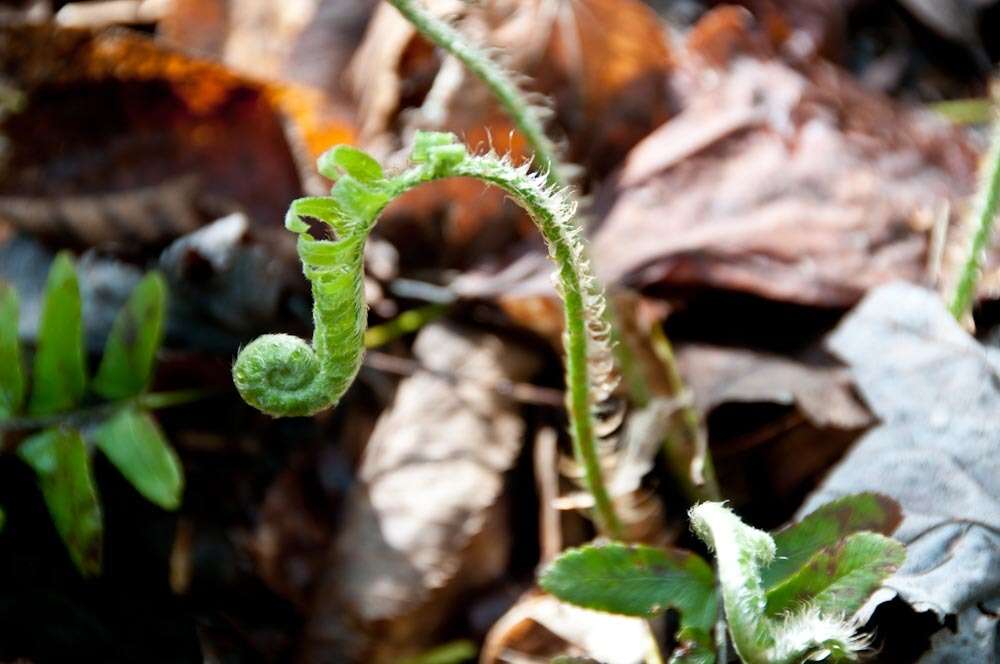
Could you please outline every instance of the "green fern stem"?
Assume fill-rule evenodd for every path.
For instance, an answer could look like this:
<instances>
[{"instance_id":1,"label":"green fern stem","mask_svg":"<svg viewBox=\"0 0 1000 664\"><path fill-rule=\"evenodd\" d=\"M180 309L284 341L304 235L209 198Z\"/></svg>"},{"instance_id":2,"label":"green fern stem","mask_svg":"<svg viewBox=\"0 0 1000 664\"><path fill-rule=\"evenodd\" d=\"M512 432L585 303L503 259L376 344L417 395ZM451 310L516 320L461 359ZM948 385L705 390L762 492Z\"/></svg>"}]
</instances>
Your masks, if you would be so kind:
<instances>
[{"instance_id":1,"label":"green fern stem","mask_svg":"<svg viewBox=\"0 0 1000 664\"><path fill-rule=\"evenodd\" d=\"M771 618L766 615L767 597L760 570L772 562L776 554L776 544L769 534L746 525L721 502L706 502L691 508L689 515L695 533L716 553L718 580L730 634L740 659L747 664L794 664L809 660L840 661L857 659L857 652L866 646L866 639L857 635L855 624L838 616L826 616L808 604L783 617Z\"/></svg>"},{"instance_id":2,"label":"green fern stem","mask_svg":"<svg viewBox=\"0 0 1000 664\"><path fill-rule=\"evenodd\" d=\"M336 181L330 197L299 199L293 203L286 218L286 228L299 234L298 251L313 292L315 329L312 346L291 335L265 335L250 343L239 355L233 368L234 382L245 400L260 410L277 417L310 415L336 404L353 381L361 365L366 317L363 290L363 245L387 203L420 184L450 177L469 177L500 187L534 219L556 264L559 289L564 301L567 402L575 456L584 470L587 487L594 499L597 525L606 535L619 536L620 524L604 484L595 441L593 407L604 400L614 387L603 294L590 270L579 229L572 223L575 206L567 191L551 187L544 178L495 155L470 155L453 134L421 132L416 136L411 168L393 177L385 177L376 161L364 153L342 145L320 158L320 171ZM316 240L310 235L306 217L324 221L336 236L331 240Z\"/></svg>"},{"instance_id":3,"label":"green fern stem","mask_svg":"<svg viewBox=\"0 0 1000 664\"><path fill-rule=\"evenodd\" d=\"M969 310L975 297L977 285L981 274L983 260L991 239L1000 204L1000 118L994 121L990 148L983 163L981 180L973 218L975 229L950 307L951 313L960 320Z\"/></svg>"},{"instance_id":4,"label":"green fern stem","mask_svg":"<svg viewBox=\"0 0 1000 664\"><path fill-rule=\"evenodd\" d=\"M492 60L488 52L472 44L457 30L425 9L419 0L388 0L423 36L455 57L486 85L507 113L517 129L525 138L531 147L538 170L544 173L549 184L553 186L566 186L566 175L560 172L560 162L555 144L546 135L542 118L542 109L531 103L514 78L509 72Z\"/></svg>"}]
</instances>

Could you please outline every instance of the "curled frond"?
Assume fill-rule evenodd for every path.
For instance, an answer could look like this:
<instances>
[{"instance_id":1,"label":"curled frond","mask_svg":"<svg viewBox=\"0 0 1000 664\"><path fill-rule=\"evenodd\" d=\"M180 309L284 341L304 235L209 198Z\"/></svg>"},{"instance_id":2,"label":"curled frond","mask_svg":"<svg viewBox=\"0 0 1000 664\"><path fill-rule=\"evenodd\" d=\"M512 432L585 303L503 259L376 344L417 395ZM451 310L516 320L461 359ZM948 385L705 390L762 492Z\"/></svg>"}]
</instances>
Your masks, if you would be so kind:
<instances>
[{"instance_id":1,"label":"curled frond","mask_svg":"<svg viewBox=\"0 0 1000 664\"><path fill-rule=\"evenodd\" d=\"M470 177L501 188L529 214L542 234L554 263L565 308L567 395L574 449L594 498L599 524L608 533L615 534L619 526L603 483L594 436L593 406L603 401L614 387L609 336L604 319L604 296L590 269L580 231L572 221L577 206L568 188L556 186L527 165L515 166L509 158L493 154L471 155L453 134L418 132L411 155L412 167L394 176L386 176L375 159L351 147L338 146L319 159L320 172L335 181L330 196L300 199L291 204L285 227L299 235L298 250L306 276L312 284L315 329L312 345L288 335L268 335L253 342L241 352L233 368L234 381L245 401L274 416L307 415L336 404L354 379L362 361L366 315L363 290L363 246L383 209L392 200L422 183L450 177ZM334 238L320 241L310 236L308 218L327 224Z\"/></svg>"}]
</instances>

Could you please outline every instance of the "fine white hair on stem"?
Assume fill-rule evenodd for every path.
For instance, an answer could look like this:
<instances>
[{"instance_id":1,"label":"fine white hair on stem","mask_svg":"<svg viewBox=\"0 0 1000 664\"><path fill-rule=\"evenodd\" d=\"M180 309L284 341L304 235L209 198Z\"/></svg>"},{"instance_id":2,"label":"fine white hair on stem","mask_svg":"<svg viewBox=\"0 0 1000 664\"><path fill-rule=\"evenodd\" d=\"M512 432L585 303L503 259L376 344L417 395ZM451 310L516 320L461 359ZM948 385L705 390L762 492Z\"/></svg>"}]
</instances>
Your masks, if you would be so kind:
<instances>
[{"instance_id":1,"label":"fine white hair on stem","mask_svg":"<svg viewBox=\"0 0 1000 664\"><path fill-rule=\"evenodd\" d=\"M868 639L858 634L858 624L841 616L825 615L817 608L807 603L781 617L773 618L766 614L767 598L760 569L772 562L776 554L775 542L768 533L744 524L723 502L705 502L692 507L689 514L693 530L716 555L719 581L727 622L737 653L746 664L796 664L803 661L829 658L835 661L856 660L859 652L869 645Z\"/></svg>"}]
</instances>

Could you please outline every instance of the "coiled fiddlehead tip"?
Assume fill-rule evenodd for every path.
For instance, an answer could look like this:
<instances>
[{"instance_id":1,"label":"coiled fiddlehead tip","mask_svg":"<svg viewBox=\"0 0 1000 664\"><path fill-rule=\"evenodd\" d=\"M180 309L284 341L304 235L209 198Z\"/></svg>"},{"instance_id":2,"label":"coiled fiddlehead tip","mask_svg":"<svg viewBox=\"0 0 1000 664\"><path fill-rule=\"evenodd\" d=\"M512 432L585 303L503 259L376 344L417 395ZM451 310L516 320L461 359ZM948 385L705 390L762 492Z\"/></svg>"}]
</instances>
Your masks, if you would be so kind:
<instances>
[{"instance_id":1,"label":"coiled fiddlehead tip","mask_svg":"<svg viewBox=\"0 0 1000 664\"><path fill-rule=\"evenodd\" d=\"M259 410L274 417L310 415L325 407L327 403L318 387L322 367L312 347L301 338L285 334L269 334L258 338L241 350L233 367L233 379L239 393L246 402Z\"/></svg>"}]
</instances>

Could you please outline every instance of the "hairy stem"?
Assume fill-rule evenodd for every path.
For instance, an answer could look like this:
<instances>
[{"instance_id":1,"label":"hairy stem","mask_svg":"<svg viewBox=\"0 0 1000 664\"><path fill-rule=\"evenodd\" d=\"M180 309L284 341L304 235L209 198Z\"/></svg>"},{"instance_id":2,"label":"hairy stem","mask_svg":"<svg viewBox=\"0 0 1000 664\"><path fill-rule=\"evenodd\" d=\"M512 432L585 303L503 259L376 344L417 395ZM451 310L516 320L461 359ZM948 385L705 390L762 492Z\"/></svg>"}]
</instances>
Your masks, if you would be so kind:
<instances>
[{"instance_id":1,"label":"hairy stem","mask_svg":"<svg viewBox=\"0 0 1000 664\"><path fill-rule=\"evenodd\" d=\"M421 132L416 136L411 168L393 177L384 177L379 165L369 155L342 145L320 158L320 171L336 181L330 197L301 199L292 203L285 226L299 234L299 251L306 275L313 285L315 329L312 346L290 335L267 335L252 342L239 355L233 369L234 381L245 401L273 416L309 415L336 404L352 382L362 361L366 317L363 296L363 245L382 211L394 198L423 183L451 177L470 177L501 188L528 213L542 233L557 269L559 291L564 300L567 404L575 456L584 469L587 488L594 497L597 524L603 533L618 537L621 527L602 477L595 438L592 408L604 400L613 387L603 293L590 271L579 228L572 223L575 206L566 191L551 187L544 178L495 155L470 155L452 134ZM336 236L333 240L318 240L311 237L308 217L327 223Z\"/></svg>"},{"instance_id":2,"label":"hairy stem","mask_svg":"<svg viewBox=\"0 0 1000 664\"><path fill-rule=\"evenodd\" d=\"M831 661L855 660L858 651L866 645L865 639L858 637L854 625L837 617L823 616L809 604L782 618L771 618L766 615L767 598L760 570L774 560L776 551L775 542L767 533L746 525L730 510L721 503L707 502L693 507L689 514L694 531L716 554L718 579L729 629L737 653L745 664L796 664L811 658L829 657Z\"/></svg>"},{"instance_id":3,"label":"hairy stem","mask_svg":"<svg viewBox=\"0 0 1000 664\"><path fill-rule=\"evenodd\" d=\"M975 225L975 229L950 306L951 313L958 319L962 319L971 308L981 273L985 253L989 246L1000 203L1000 120L995 120L992 135L991 144L982 166L981 182L972 219Z\"/></svg>"},{"instance_id":4,"label":"hairy stem","mask_svg":"<svg viewBox=\"0 0 1000 664\"><path fill-rule=\"evenodd\" d=\"M507 113L517 129L525 138L531 146L538 169L545 174L549 184L553 186L565 186L566 182L561 170L556 147L546 134L539 108L530 103L510 73L493 61L488 53L472 44L457 30L425 9L419 0L388 0L422 35L455 57L486 85Z\"/></svg>"}]
</instances>

